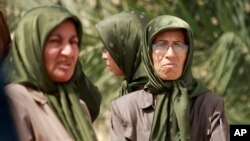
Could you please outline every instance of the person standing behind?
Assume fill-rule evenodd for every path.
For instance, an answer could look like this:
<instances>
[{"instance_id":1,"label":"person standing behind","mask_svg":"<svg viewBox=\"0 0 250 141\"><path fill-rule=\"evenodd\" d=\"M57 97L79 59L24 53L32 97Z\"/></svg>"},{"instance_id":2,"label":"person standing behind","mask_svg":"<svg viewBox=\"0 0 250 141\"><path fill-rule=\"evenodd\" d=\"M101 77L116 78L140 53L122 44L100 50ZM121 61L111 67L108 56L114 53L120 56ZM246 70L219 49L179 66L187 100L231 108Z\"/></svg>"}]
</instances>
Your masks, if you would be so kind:
<instances>
[{"instance_id":1,"label":"person standing behind","mask_svg":"<svg viewBox=\"0 0 250 141\"><path fill-rule=\"evenodd\" d=\"M59 6L43 6L32 9L25 13L15 31L12 49L4 65L8 76L8 84L5 88L7 97L10 104L20 141L27 141L31 140L42 141L46 140L61 141L70 141L72 140L81 141L85 140L90 141L96 141L97 139L93 129L91 125L89 112L84 100L80 98L83 93L79 89L77 84L81 83L77 80L82 76L82 71L79 60L80 40L82 36L82 26L79 19L64 8ZM91 91L91 88L84 91Z\"/></svg>"},{"instance_id":2,"label":"person standing behind","mask_svg":"<svg viewBox=\"0 0 250 141\"><path fill-rule=\"evenodd\" d=\"M4 18L4 16L2 12L0 10L0 106L1 104L0 109L0 139L3 141L16 141L17 139L16 131L15 128L12 117L10 112L10 108L7 102L7 101L4 90L5 80L5 76L6 75L2 74L2 64L9 52L11 43L11 39L7 24Z\"/></svg>"},{"instance_id":3,"label":"person standing behind","mask_svg":"<svg viewBox=\"0 0 250 141\"><path fill-rule=\"evenodd\" d=\"M144 13L132 11L130 12L123 12L110 16L96 24L96 29L101 39L104 46L103 49L102 57L106 62L107 67L115 76L120 77L124 77L124 79L120 93L120 96L124 95L135 90L142 89L144 85L147 81L147 77L142 64L141 59L141 52L143 31L145 27L149 20Z\"/></svg>"},{"instance_id":4,"label":"person standing behind","mask_svg":"<svg viewBox=\"0 0 250 141\"><path fill-rule=\"evenodd\" d=\"M11 45L11 39L7 24L1 11L0 12L0 28L1 26L0 31L0 62L3 62L4 60L7 56L9 52Z\"/></svg>"},{"instance_id":5,"label":"person standing behind","mask_svg":"<svg viewBox=\"0 0 250 141\"><path fill-rule=\"evenodd\" d=\"M174 16L166 15L156 17L150 21L146 28L143 40L144 44L142 51L142 57L149 80L143 90L137 91L114 100L111 104L112 115L111 116L111 141L144 141L146 140L153 141L228 141L229 134L227 120L224 111L224 103L222 98L215 95L203 85L200 81L193 77L191 69L194 49L193 36L190 26L183 20Z\"/></svg>"}]
</instances>

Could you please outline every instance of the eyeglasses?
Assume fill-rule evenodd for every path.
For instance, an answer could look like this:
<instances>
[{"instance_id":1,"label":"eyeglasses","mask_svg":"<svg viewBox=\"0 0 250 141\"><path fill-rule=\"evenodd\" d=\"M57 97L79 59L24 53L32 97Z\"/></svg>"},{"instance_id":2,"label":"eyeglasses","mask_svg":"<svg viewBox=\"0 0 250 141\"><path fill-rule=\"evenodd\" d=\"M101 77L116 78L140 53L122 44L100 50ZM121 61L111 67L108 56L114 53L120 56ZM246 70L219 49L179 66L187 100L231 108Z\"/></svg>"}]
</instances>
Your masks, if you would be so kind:
<instances>
[{"instance_id":1,"label":"eyeglasses","mask_svg":"<svg viewBox=\"0 0 250 141\"><path fill-rule=\"evenodd\" d=\"M178 43L171 45L171 46L164 42L159 42L157 43L152 45L152 49L154 53L155 52L157 54L161 55L165 55L170 47L172 47L176 54L177 53L186 53L188 50L188 45L182 44L183 43Z\"/></svg>"}]
</instances>

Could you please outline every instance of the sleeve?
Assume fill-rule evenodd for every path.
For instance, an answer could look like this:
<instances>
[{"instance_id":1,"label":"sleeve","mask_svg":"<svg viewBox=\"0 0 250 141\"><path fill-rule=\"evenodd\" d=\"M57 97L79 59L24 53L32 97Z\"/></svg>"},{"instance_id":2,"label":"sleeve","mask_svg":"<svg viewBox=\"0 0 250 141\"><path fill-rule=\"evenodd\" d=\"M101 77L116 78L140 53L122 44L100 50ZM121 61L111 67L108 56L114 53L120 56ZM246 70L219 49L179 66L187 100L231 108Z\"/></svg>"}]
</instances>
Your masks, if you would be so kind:
<instances>
[{"instance_id":1,"label":"sleeve","mask_svg":"<svg viewBox=\"0 0 250 141\"><path fill-rule=\"evenodd\" d=\"M124 135L126 130L126 128L124 124L123 119L121 117L120 111L115 101L114 100L111 104L111 119L110 136L110 140L113 141L126 141L126 139Z\"/></svg>"},{"instance_id":2,"label":"sleeve","mask_svg":"<svg viewBox=\"0 0 250 141\"><path fill-rule=\"evenodd\" d=\"M34 140L33 137L31 124L30 119L28 115L24 105L26 102L22 100L22 99L19 95L18 97L18 93L12 91L8 91L8 89L6 92L8 103L10 107L11 113L13 117L14 123L14 127L15 125L17 133L19 140L20 141L32 141Z\"/></svg>"},{"instance_id":3,"label":"sleeve","mask_svg":"<svg viewBox=\"0 0 250 141\"><path fill-rule=\"evenodd\" d=\"M224 112L224 102L221 98L218 103L216 105L215 110L212 117L211 126L211 136L210 141L229 141L229 125L228 127L227 119Z\"/></svg>"}]
</instances>

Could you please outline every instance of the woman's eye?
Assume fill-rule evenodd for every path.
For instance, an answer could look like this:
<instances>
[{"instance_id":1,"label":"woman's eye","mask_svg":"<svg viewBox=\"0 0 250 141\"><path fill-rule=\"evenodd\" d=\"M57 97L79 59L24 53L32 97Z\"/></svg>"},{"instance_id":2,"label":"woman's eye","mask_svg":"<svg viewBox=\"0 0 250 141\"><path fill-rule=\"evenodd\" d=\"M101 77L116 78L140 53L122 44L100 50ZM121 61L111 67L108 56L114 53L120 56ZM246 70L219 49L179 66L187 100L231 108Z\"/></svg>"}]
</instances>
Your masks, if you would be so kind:
<instances>
[{"instance_id":1,"label":"woman's eye","mask_svg":"<svg viewBox=\"0 0 250 141\"><path fill-rule=\"evenodd\" d=\"M59 43L60 41L60 39L49 39L49 42L54 43Z\"/></svg>"},{"instance_id":2,"label":"woman's eye","mask_svg":"<svg viewBox=\"0 0 250 141\"><path fill-rule=\"evenodd\" d=\"M182 42L178 41L179 42L175 42L175 45L184 45L186 43Z\"/></svg>"},{"instance_id":3,"label":"woman's eye","mask_svg":"<svg viewBox=\"0 0 250 141\"><path fill-rule=\"evenodd\" d=\"M74 40L70 41L70 43L74 44L78 44L78 40Z\"/></svg>"},{"instance_id":4,"label":"woman's eye","mask_svg":"<svg viewBox=\"0 0 250 141\"><path fill-rule=\"evenodd\" d=\"M69 42L72 44L78 44L79 42L78 38L76 37L72 38L71 38Z\"/></svg>"}]
</instances>

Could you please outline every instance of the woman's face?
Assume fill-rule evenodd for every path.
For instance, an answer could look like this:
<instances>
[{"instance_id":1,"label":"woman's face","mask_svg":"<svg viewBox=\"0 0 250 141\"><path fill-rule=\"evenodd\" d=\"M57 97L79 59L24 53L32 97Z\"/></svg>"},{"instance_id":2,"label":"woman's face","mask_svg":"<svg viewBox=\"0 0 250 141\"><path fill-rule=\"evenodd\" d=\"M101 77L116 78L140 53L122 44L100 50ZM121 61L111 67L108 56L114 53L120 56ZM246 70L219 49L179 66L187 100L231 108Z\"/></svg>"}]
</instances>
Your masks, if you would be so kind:
<instances>
[{"instance_id":1,"label":"woman's face","mask_svg":"<svg viewBox=\"0 0 250 141\"><path fill-rule=\"evenodd\" d=\"M64 82L68 81L72 77L78 60L79 50L78 43L79 41L75 25L74 24L71 20L66 20L52 31L48 37L45 43L44 50L44 58L45 66L49 76L53 81L58 82Z\"/></svg>"},{"instance_id":2,"label":"woman's face","mask_svg":"<svg viewBox=\"0 0 250 141\"><path fill-rule=\"evenodd\" d=\"M186 44L185 46L185 38L184 34L182 30L171 30L163 32L162 32L157 35L156 36L153 43L152 48L152 54L154 69L160 78L164 80L174 80L178 79L181 75L185 64L185 61L187 56L188 48Z\"/></svg>"},{"instance_id":3,"label":"woman's face","mask_svg":"<svg viewBox=\"0 0 250 141\"><path fill-rule=\"evenodd\" d=\"M103 49L102 58L106 63L106 66L113 74L114 75L118 77L120 76L124 76L124 73L122 71L113 59L109 52L105 49Z\"/></svg>"}]
</instances>

